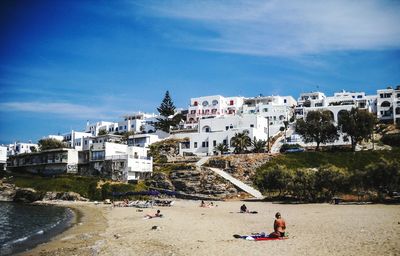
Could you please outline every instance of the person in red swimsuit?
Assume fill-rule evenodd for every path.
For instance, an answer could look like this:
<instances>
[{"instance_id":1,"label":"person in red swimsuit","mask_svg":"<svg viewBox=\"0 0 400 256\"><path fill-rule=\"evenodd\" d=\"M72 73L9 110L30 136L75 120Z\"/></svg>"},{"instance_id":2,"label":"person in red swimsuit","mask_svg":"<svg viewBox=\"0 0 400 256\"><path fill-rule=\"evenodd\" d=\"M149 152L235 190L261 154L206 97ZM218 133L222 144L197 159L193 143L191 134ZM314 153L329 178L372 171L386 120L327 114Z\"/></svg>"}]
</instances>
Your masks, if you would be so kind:
<instances>
[{"instance_id":1,"label":"person in red swimsuit","mask_svg":"<svg viewBox=\"0 0 400 256\"><path fill-rule=\"evenodd\" d=\"M277 238L286 236L285 235L286 225L285 220L281 218L281 215L278 211L275 216L276 218L274 222L274 232L269 235L269 237Z\"/></svg>"}]
</instances>

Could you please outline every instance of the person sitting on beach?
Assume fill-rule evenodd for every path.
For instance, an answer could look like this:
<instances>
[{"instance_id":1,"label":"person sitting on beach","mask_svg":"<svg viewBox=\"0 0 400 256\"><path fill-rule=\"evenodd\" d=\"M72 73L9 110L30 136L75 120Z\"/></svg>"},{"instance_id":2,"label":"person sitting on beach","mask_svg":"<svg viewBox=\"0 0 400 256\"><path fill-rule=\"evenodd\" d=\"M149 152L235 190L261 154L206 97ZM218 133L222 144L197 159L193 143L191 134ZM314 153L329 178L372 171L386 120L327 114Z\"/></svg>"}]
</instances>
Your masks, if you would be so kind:
<instances>
[{"instance_id":1,"label":"person sitting on beach","mask_svg":"<svg viewBox=\"0 0 400 256\"><path fill-rule=\"evenodd\" d=\"M210 206L203 201L205 200L202 200L200 206L200 207L207 208Z\"/></svg>"},{"instance_id":2,"label":"person sitting on beach","mask_svg":"<svg viewBox=\"0 0 400 256\"><path fill-rule=\"evenodd\" d=\"M160 210L156 210L158 211L154 214L146 214L145 217L150 218L162 217L162 213L161 215Z\"/></svg>"},{"instance_id":3,"label":"person sitting on beach","mask_svg":"<svg viewBox=\"0 0 400 256\"><path fill-rule=\"evenodd\" d=\"M244 203L240 208L240 212L243 213L248 213L249 211L246 205Z\"/></svg>"},{"instance_id":4,"label":"person sitting on beach","mask_svg":"<svg viewBox=\"0 0 400 256\"><path fill-rule=\"evenodd\" d=\"M285 220L281 218L281 215L278 211L275 216L276 218L274 222L274 232L269 235L269 237L279 238L280 237L284 237L285 235L286 225Z\"/></svg>"}]
</instances>

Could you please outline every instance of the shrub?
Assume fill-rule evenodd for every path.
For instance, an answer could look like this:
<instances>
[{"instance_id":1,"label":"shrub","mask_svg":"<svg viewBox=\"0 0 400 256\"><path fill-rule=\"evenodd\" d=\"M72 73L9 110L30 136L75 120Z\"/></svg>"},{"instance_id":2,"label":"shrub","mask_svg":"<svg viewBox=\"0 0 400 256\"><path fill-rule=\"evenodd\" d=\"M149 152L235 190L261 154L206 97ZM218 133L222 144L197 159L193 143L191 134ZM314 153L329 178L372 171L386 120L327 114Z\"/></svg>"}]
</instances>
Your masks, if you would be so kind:
<instances>
[{"instance_id":1,"label":"shrub","mask_svg":"<svg viewBox=\"0 0 400 256\"><path fill-rule=\"evenodd\" d=\"M383 143L391 146L400 147L400 133L396 133L398 134L385 134L381 139L381 140Z\"/></svg>"}]
</instances>

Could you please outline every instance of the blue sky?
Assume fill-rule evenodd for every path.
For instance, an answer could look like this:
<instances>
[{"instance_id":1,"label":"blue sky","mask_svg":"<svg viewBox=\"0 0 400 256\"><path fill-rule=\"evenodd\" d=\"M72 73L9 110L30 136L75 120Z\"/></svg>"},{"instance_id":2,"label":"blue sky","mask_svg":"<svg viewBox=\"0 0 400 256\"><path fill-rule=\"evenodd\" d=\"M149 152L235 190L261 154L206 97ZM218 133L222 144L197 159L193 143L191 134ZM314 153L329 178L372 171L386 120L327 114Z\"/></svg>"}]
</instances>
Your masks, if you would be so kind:
<instances>
[{"instance_id":1,"label":"blue sky","mask_svg":"<svg viewBox=\"0 0 400 256\"><path fill-rule=\"evenodd\" d=\"M219 94L227 96L290 95L296 98L302 92L321 90L329 95L338 90L363 91L373 95L377 89L400 85L400 1L366 0L362 1L191 1L44 1L0 1L0 143L9 143L15 140L24 141L35 141L46 135L84 129L85 121L119 120L121 115L137 111L154 112L168 89L177 107L186 107L191 97Z\"/></svg>"}]
</instances>

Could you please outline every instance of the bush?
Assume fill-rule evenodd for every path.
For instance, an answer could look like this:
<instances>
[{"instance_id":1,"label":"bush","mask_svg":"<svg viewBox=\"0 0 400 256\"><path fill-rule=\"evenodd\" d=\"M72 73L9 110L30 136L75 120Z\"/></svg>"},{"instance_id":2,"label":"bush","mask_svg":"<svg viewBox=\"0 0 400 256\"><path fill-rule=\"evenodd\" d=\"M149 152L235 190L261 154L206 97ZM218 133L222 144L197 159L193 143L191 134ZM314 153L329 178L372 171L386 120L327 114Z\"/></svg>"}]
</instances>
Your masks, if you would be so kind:
<instances>
[{"instance_id":1,"label":"bush","mask_svg":"<svg viewBox=\"0 0 400 256\"><path fill-rule=\"evenodd\" d=\"M400 134L398 133L396 134L385 134L381 139L381 140L384 144L396 147L400 147Z\"/></svg>"}]
</instances>

